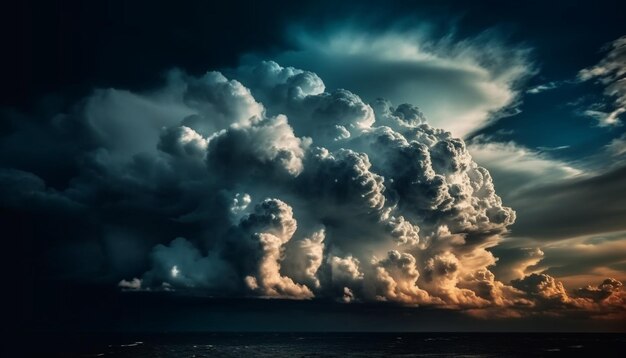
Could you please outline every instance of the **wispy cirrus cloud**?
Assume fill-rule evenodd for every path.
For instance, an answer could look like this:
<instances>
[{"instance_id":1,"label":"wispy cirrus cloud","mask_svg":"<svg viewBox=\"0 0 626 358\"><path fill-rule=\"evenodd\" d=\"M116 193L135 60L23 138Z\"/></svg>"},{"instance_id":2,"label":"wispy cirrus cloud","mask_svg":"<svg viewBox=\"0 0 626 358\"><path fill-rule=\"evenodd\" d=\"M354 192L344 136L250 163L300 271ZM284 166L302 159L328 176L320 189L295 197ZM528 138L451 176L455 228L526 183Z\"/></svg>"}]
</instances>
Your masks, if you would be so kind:
<instances>
[{"instance_id":1,"label":"wispy cirrus cloud","mask_svg":"<svg viewBox=\"0 0 626 358\"><path fill-rule=\"evenodd\" d=\"M598 121L598 126L615 126L623 124L620 118L626 110L626 36L623 36L607 45L604 49L606 53L605 57L594 66L581 70L578 74L579 81L589 81L594 80L605 86L604 91L605 96L613 101L612 105L607 105L603 103L596 104L596 108L585 110L584 114L594 118Z\"/></svg>"},{"instance_id":2,"label":"wispy cirrus cloud","mask_svg":"<svg viewBox=\"0 0 626 358\"><path fill-rule=\"evenodd\" d=\"M612 140L611 141L610 143L605 146L605 148L609 155L610 155L615 158L619 158L624 156L625 153L626 155L626 133L621 136Z\"/></svg>"},{"instance_id":3,"label":"wispy cirrus cloud","mask_svg":"<svg viewBox=\"0 0 626 358\"><path fill-rule=\"evenodd\" d=\"M526 93L531 94L537 94L557 88L559 86L559 82L555 81L551 81L553 82L549 82L542 84L538 85L527 90Z\"/></svg>"}]
</instances>

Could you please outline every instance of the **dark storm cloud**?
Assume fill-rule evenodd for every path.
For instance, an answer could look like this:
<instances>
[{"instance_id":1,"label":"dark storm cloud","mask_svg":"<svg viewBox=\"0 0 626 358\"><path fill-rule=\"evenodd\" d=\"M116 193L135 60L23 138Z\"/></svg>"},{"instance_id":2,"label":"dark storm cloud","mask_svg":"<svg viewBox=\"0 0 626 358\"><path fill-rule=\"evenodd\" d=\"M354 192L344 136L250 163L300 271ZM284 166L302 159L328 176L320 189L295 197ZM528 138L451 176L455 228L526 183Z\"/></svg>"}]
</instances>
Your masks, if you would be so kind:
<instances>
[{"instance_id":1,"label":"dark storm cloud","mask_svg":"<svg viewBox=\"0 0 626 358\"><path fill-rule=\"evenodd\" d=\"M78 317L92 326L94 315L112 325L148 320L144 327L177 314L187 300L142 314L136 311L162 291L285 296L285 276L314 293L316 298L346 302L382 299L439 304L460 307L525 305L529 295L507 285L508 280L546 269L570 287L581 287L605 277L623 278L622 246L601 236L581 246L535 249L534 240L519 239L510 247L493 246L510 227L544 239L563 238L555 224L574 234L567 211L582 219L573 223L585 233L605 229L585 218L581 202L556 203L571 186L585 193L574 197L593 202L588 211L599 207L609 228L618 229L621 210L614 201L604 206L587 178L573 178L585 170L566 161L588 155L590 148L606 146L616 173L623 162L624 136L616 130L608 134L559 111L547 111L549 102L565 103L559 89L540 91L586 67L604 64L597 46L623 35L624 9L618 1L529 3L403 2L272 1L186 2L183 6L151 1L80 2L62 1L4 3L0 24L4 52L2 102L0 129L0 221L7 246L3 265L29 313L34 300L41 320ZM434 119L459 127L474 128L504 105L522 108L526 113L500 121L485 133L499 132L521 145L491 147L487 162L473 143L467 147L479 165L488 167L471 171L471 195L457 175L468 163L462 143L427 125L408 133L425 122L421 109L402 103L406 97L422 107L433 122L433 110L452 109ZM275 261L274 239L263 240L239 226L265 198L280 200L291 208L298 227ZM354 46L356 63L344 59L343 46L336 57L322 54L337 29L366 29L367 36L354 35L381 50L374 54ZM229 315L209 314L205 320L247 329L252 316L276 329L289 322L246 310L267 303L235 303ZM298 61L320 74L285 67L268 62L228 70L245 52ZM119 299L105 289L93 294L85 281L127 291L151 289L150 296L121 295L132 303L126 309L107 311L101 301ZM517 100L530 63L541 66L540 75L529 80L537 90L535 107L520 107ZM352 329L384 327L356 307L344 323ZM387 63L384 54L398 56L411 47L434 57ZM322 329L338 324L326 301L313 301L317 316L327 317ZM410 329L425 329L411 311L389 311L376 307L381 316L408 317ZM620 196L619 175L606 183L601 195ZM571 146L553 156L528 150L532 148ZM171 72L163 86L159 76L178 65L190 74ZM447 317L439 311L426 319L435 327ZM606 295L595 285L588 289L587 299ZM593 271L594 277L580 276L573 286L567 275ZM494 202L491 174L504 203ZM545 211L530 200L545 198L551 199ZM589 254L593 254L576 267L570 258ZM254 291L241 279L250 276L258 287ZM528 227L527 212L542 225ZM223 69L224 77L217 73L203 74L207 68ZM197 321L195 306L183 313ZM515 219L508 205L517 210L517 226L507 226ZM375 100L379 96L392 96L392 103ZM390 47L375 39L398 40ZM229 325L232 315L239 314L239 324ZM556 320L542 320L541 328L555 324ZM273 301L275 314L286 306ZM512 59L515 66L491 60ZM565 189L549 183L565 181ZM403 91L398 84L421 91ZM233 245L240 240L253 247ZM372 126L367 136L361 127ZM589 327L584 319L576 327ZM18 308L9 314L24 315ZM416 201L401 200L407 194Z\"/></svg>"},{"instance_id":2,"label":"dark storm cloud","mask_svg":"<svg viewBox=\"0 0 626 358\"><path fill-rule=\"evenodd\" d=\"M623 286L622 283L614 279L607 279L595 287L590 286L583 288L581 288L575 291L574 294L580 297L590 298L595 301L600 301L608 299L615 292L619 292L620 288Z\"/></svg>"},{"instance_id":3,"label":"dark storm cloud","mask_svg":"<svg viewBox=\"0 0 626 358\"><path fill-rule=\"evenodd\" d=\"M141 93L114 89L97 90L66 112L39 119L23 117L3 140L2 209L19 213L41 228L32 238L48 247L40 267L41 277L118 285L124 291L173 291L182 293L235 297L248 296L299 299L324 298L339 301L387 301L413 305L428 305L468 309L495 308L507 313L524 302L537 300L534 290L504 284L488 269L498 261L488 249L496 246L516 218L515 212L501 202L488 171L474 163L463 140L427 124L419 108L408 104L398 106L381 99L370 105L349 90L327 90L317 74L266 62L231 70L232 80L215 71L198 77L172 70L161 88ZM51 147L74 140L80 132L76 145L49 152L31 151L24 144L31 138L41 138ZM64 180L49 186L45 179L57 177L49 162L68 162ZM21 236L17 226L7 223L14 236ZM592 311L603 312L600 302Z\"/></svg>"},{"instance_id":4,"label":"dark storm cloud","mask_svg":"<svg viewBox=\"0 0 626 358\"><path fill-rule=\"evenodd\" d=\"M511 219L501 219L499 212L507 213L489 186L488 176L475 168L462 143L443 131L435 130L424 124L419 110L406 104L395 109L388 102L379 108L381 120L403 132L386 127L374 128L375 111L354 94L341 89L327 94L318 76L302 71L262 62L256 69L241 69L243 79L252 73L265 82L253 89L275 99L267 103L277 112L285 111L288 115L267 116L265 108L244 85L214 72L196 78L174 70L163 88L142 94L119 90L98 90L64 114L54 115L50 122L20 124L2 143L5 152L32 155L26 166L18 162L1 177L7 188L5 207L32 213L38 205L23 205L25 196L49 206L80 206L79 215L91 218L83 226L93 233L87 237L69 227L63 234L76 247L50 237L49 266L72 255L67 251L89 246L83 253L93 267L84 269L85 275L74 272L80 280L108 280L130 270L123 264L139 250L154 245L152 252L139 260L151 267L142 275L146 289L207 288L222 291L250 289L266 296L311 297L313 288L321 292L327 271L352 255L361 256L356 278L379 277L372 270L383 269L387 276L376 278L393 285L415 285L419 275L396 276L385 261L370 267L371 255L387 256L388 245L403 245L418 251L420 224L425 230L424 246L440 235L486 235L463 250L489 243L510 224ZM30 134L40 135L50 142L72 142L76 133L82 133L80 145L61 153L29 153L21 144ZM250 213L249 208L259 208L264 197L274 196L288 201L271 201L292 228L285 233L274 226L251 225L256 219L275 217L276 213ZM47 162L69 160L76 169L70 178L56 188L49 188L41 177L51 176L46 170ZM395 299L397 294L365 285L357 280L338 290L359 292L366 299ZM317 252L304 267L287 259L283 270L284 253L307 258ZM348 149L353 145L361 151L376 147L387 151L390 158ZM415 207L398 200L404 195L429 200ZM479 199L466 214L462 208L474 191ZM291 245L297 224L292 209L301 215L302 227ZM442 241L431 249L437 251L457 250ZM401 169L407 158L415 158L415 169ZM125 289L136 287L136 280L119 281ZM294 281L283 273L289 272L312 287ZM412 177L420 177L423 182L408 188ZM235 289L222 284L233 280ZM233 275L240 279L218 280ZM458 184L446 183L454 177ZM325 145L331 150L313 145Z\"/></svg>"}]
</instances>

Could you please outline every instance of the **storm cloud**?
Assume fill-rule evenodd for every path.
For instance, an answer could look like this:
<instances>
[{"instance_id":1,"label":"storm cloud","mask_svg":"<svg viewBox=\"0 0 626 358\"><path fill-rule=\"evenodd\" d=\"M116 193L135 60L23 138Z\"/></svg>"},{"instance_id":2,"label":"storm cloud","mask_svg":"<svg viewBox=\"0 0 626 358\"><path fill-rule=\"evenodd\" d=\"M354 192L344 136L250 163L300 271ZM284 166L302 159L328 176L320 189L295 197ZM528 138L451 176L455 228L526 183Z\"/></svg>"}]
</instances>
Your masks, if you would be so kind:
<instances>
[{"instance_id":1,"label":"storm cloud","mask_svg":"<svg viewBox=\"0 0 626 358\"><path fill-rule=\"evenodd\" d=\"M499 262L490 250L498 245L516 219L515 211L503 204L488 170L474 162L463 140L429 125L418 107L379 99L366 104L359 95L343 89L328 89L315 73L261 61L229 71L228 78L218 71L195 77L178 70L170 72L161 88L141 93L112 89L97 90L65 112L46 118L14 118L10 133L2 138L0 184L3 207L37 222L37 236L45 240L47 275L85 281L105 281L126 291L173 291L213 296L305 299L324 298L342 302L385 301L408 305L428 305L469 310L494 308L525 313L528 307L548 306L555 309L581 309L598 314L623 314L621 283L612 280L576 291L577 297L570 297L561 284L546 274L520 277L540 254L519 261L514 274L497 277L491 270ZM26 143L55 150L32 150ZM515 278L510 285L501 280Z\"/></svg>"}]
</instances>

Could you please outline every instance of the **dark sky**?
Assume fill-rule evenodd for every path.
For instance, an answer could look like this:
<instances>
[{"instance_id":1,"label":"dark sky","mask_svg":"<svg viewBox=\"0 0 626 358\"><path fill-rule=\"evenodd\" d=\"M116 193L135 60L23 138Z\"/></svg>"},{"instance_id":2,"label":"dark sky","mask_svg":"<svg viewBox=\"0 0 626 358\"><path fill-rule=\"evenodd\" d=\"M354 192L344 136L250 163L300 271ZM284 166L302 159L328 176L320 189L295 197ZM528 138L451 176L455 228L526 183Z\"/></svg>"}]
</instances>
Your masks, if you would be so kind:
<instances>
[{"instance_id":1,"label":"dark sky","mask_svg":"<svg viewBox=\"0 0 626 358\"><path fill-rule=\"evenodd\" d=\"M615 64L626 58L623 47L610 51L626 33L626 8L622 1L21 1L0 5L0 43L2 44L0 105L0 221L11 330L624 330L624 297L614 293L615 284L597 285L608 277L626 280L626 138L623 112L618 113L616 123L606 124L606 114L626 107L626 90L614 84L624 80L624 62L614 73L582 79L581 71L612 59ZM337 303L342 290L319 290L319 298L309 301L255 299L253 294L241 294L244 273L265 256L237 240L268 225L266 216L284 209L274 202L262 207L262 198L275 196L291 205L299 228L293 239L311 238L311 232L324 225L328 242L333 235L366 241L338 244L335 258L377 254L381 248L366 240L379 234L369 223L380 219L384 210L373 204L377 193L419 226L422 242L444 238L433 229L445 222L453 235L463 235L468 247L442 250L460 256L501 244L491 250L500 260L498 265L482 263L502 282L535 300L535 309L556 310L562 318L555 321L533 315L516 295L515 307L523 317L516 319L506 309L486 319L470 312L470 306L445 301L453 310L399 306L391 303ZM415 195L417 202L436 201L436 179L421 179L429 183L416 190L407 187L416 180L400 176L389 181L384 195L375 191L379 184L373 171L423 175L403 161L415 152L396 155L368 147L357 140L349 148L369 153L373 170L349 171L365 163L353 154L335 154L337 164L321 161L313 166L305 145L299 138L269 160L248 146L272 147L273 143L258 139L286 129L273 121L268 133L234 131L206 140L224 126L202 127L202 120L243 115L243 104L227 102L215 88L222 90L219 77L202 77L207 71L221 71L246 86L269 113L287 115L296 135L323 144L327 133L310 124L328 120L347 131L360 126L366 103L373 104L378 96L394 101L414 100L434 125L465 139L465 146L479 165L486 166L504 203L492 200L486 210L487 229L455 228L450 217L465 210L403 206L403 199ZM447 273L469 265L429 248L416 260L426 292L447 295L437 290L446 285ZM269 92L259 77L258 59L317 73L294 74L282 86L312 86L310 99L284 105L282 96L294 95L278 85ZM438 174L453 175L461 154L449 148L460 144L439 136L429 149ZM185 156L194 156L194 147L174 147L190 135L173 129L181 123L200 134L192 143L208 153L203 163L213 175ZM594 304L605 314L619 317L611 321L589 321L575 301L593 294ZM163 287L171 268L207 271ZM251 196L241 210L241 222L230 225L233 194L240 205L244 193ZM317 277L322 281L334 275L328 245ZM121 290L118 282L139 278L152 291ZM556 293L545 294L530 287L539 275ZM396 107L395 118L419 119L411 107ZM403 49L419 43L419 53L428 55L417 60L406 58ZM306 294L305 284L314 285L315 278L296 278L292 284ZM381 211L380 217L358 216L362 205ZM186 86L181 102L168 102L181 84ZM391 254L378 262L379 267L401 262ZM316 78L324 81L328 95L318 93ZM141 122L145 117L155 122L153 133ZM562 292L591 284L592 293L577 291ZM280 166L297 179L284 179ZM349 181L359 175L365 175L360 185ZM352 287L349 295L369 295ZM611 309L606 313L601 306L610 301ZM335 184L319 184L332 177Z\"/></svg>"},{"instance_id":2,"label":"dark sky","mask_svg":"<svg viewBox=\"0 0 626 358\"><path fill-rule=\"evenodd\" d=\"M549 80L564 78L599 59L599 47L623 34L624 13L619 1L598 1L591 5L584 1L531 1L513 4L504 4L498 1L481 1L470 6L464 1L402 1L383 4L369 1L349 2L317 1L311 2L271 1L231 1L224 3L189 1L182 4L165 1L100 1L87 4L81 1L25 1L3 4L2 41L5 50L3 76L5 80L2 99L4 104L30 104L49 93L61 94L97 87L143 88L156 82L160 73L173 67L181 67L193 73L203 73L206 69L233 66L243 53L289 49L287 28L292 25L303 25L321 29L327 25L345 20L366 22L373 29L394 26L399 20L407 23L434 22L439 33L446 34L452 24L461 36L477 33L493 27L501 28L509 40L526 42L534 47L545 71L540 77Z\"/></svg>"}]
</instances>

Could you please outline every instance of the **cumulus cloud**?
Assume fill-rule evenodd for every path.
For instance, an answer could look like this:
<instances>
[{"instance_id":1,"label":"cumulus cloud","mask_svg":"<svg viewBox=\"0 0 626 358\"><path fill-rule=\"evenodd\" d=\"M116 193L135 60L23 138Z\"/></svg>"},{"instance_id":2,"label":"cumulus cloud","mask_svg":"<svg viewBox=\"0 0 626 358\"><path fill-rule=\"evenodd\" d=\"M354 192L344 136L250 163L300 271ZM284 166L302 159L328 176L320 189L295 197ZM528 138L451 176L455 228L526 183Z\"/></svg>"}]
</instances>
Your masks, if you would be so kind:
<instances>
[{"instance_id":1,"label":"cumulus cloud","mask_svg":"<svg viewBox=\"0 0 626 358\"><path fill-rule=\"evenodd\" d=\"M244 280L248 289L261 292L262 296L275 297L308 298L314 296L307 286L295 283L291 278L280 274L281 262L281 255L285 245L291 238L296 231L297 225L290 207L282 201L275 199L268 199L255 207L255 211L242 220L240 225L253 241L253 249L258 252L245 256L250 257L258 257L258 261L250 275L245 276Z\"/></svg>"},{"instance_id":2,"label":"cumulus cloud","mask_svg":"<svg viewBox=\"0 0 626 358\"><path fill-rule=\"evenodd\" d=\"M619 281L615 279L611 278L607 278L601 283L597 287L589 286L575 290L574 293L576 296L590 299L594 301L599 301L606 300L616 292L619 292L623 284Z\"/></svg>"},{"instance_id":3,"label":"cumulus cloud","mask_svg":"<svg viewBox=\"0 0 626 358\"><path fill-rule=\"evenodd\" d=\"M626 35L612 42L605 47L606 54L604 58L594 66L581 70L578 74L578 79L582 81L594 80L605 86L604 93L607 97L613 100L613 107L602 104L597 105L598 108L587 109L584 114L594 118L598 121L598 126L615 126L623 124L620 118L626 111L626 78L624 77L626 73Z\"/></svg>"},{"instance_id":4,"label":"cumulus cloud","mask_svg":"<svg viewBox=\"0 0 626 358\"><path fill-rule=\"evenodd\" d=\"M133 279L129 281L124 279L121 280L118 284L119 287L123 289L138 290L141 288L142 282L141 280L137 278L133 278Z\"/></svg>"},{"instance_id":5,"label":"cumulus cloud","mask_svg":"<svg viewBox=\"0 0 626 358\"><path fill-rule=\"evenodd\" d=\"M317 276L317 272L323 264L324 256L324 247L325 231L322 229L315 232L308 237L299 240L292 245L292 249L286 253L283 263L284 271L289 272L288 276L293 278L297 282L301 282L314 288L320 288L320 282Z\"/></svg>"},{"instance_id":6,"label":"cumulus cloud","mask_svg":"<svg viewBox=\"0 0 626 358\"><path fill-rule=\"evenodd\" d=\"M521 279L516 279L511 282L512 286L526 293L538 303L544 305L555 305L560 306L568 303L570 299L562 283L550 276L545 274L532 274Z\"/></svg>"},{"instance_id":7,"label":"cumulus cloud","mask_svg":"<svg viewBox=\"0 0 626 358\"><path fill-rule=\"evenodd\" d=\"M345 257L330 256L329 262L331 273L331 279L334 285L351 285L363 280L363 275L360 271L359 265L360 263L358 259L349 255Z\"/></svg>"},{"instance_id":8,"label":"cumulus cloud","mask_svg":"<svg viewBox=\"0 0 626 358\"><path fill-rule=\"evenodd\" d=\"M622 282L611 278L607 278L595 287L589 286L574 290L573 294L568 294L561 282L546 274L532 274L524 278L511 281L512 286L528 295L531 299L530 303L534 309L546 310L553 315L561 315L566 312L577 313L583 312L591 313L592 317L607 319L626 319L626 310L624 306L626 299L626 293L621 290Z\"/></svg>"},{"instance_id":9,"label":"cumulus cloud","mask_svg":"<svg viewBox=\"0 0 626 358\"><path fill-rule=\"evenodd\" d=\"M372 286L374 297L379 300L390 300L415 304L427 303L430 299L429 294L418 287L417 282L420 275L417 266L415 257L408 253L401 253L396 250L393 250L388 253L387 257L375 263L375 275L373 280L369 282Z\"/></svg>"},{"instance_id":10,"label":"cumulus cloud","mask_svg":"<svg viewBox=\"0 0 626 358\"><path fill-rule=\"evenodd\" d=\"M463 139L429 125L419 107L376 98L370 103L349 90L327 90L321 78L313 73L268 62L229 70L229 78L215 71L198 78L173 70L163 87L142 95L118 90L98 91L66 113L55 116L50 123L41 120L18 126L1 144L6 153L20 153L15 141L48 131L47 142L62 149L29 157L28 164L14 162L0 172L2 208L40 220L40 229L50 233L51 261L60 262L90 256L79 264L90 268L80 279L111 278L123 290L172 290L214 296L304 299L325 298L344 302L375 301L469 309L497 306L508 309L547 300L570 301L561 284L542 276L517 277L527 271L520 261L512 286L504 283L489 269L498 263L492 252L517 218L515 212L501 201L488 170L475 163ZM135 241L136 267L121 269L117 256L126 254L122 245L113 245L120 232ZM72 161L62 180L51 174L48 161ZM430 61L432 56L409 47L400 55L407 60ZM54 236L55 228L69 223L63 238ZM469 71L492 80L492 75L469 65ZM375 42L387 61L394 52ZM70 265L59 275L77 272ZM357 44L353 53L360 54L364 47ZM62 144L76 140L76 145L67 147ZM452 51L461 57L463 47Z\"/></svg>"}]
</instances>

